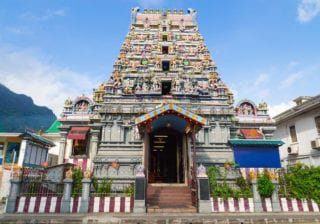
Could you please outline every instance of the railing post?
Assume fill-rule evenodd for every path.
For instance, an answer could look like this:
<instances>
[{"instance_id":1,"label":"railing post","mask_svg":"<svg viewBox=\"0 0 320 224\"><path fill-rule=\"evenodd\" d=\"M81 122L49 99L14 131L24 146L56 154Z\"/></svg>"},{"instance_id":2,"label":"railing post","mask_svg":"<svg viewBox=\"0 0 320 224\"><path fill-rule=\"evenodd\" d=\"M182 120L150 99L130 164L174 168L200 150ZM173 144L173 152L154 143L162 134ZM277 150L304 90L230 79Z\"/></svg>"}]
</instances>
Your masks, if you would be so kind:
<instances>
[{"instance_id":1,"label":"railing post","mask_svg":"<svg viewBox=\"0 0 320 224\"><path fill-rule=\"evenodd\" d=\"M79 212L83 213L87 213L89 210L89 203L90 189L91 179L87 178L83 178L85 179L82 179L82 195L80 205L80 210Z\"/></svg>"},{"instance_id":2,"label":"railing post","mask_svg":"<svg viewBox=\"0 0 320 224\"><path fill-rule=\"evenodd\" d=\"M69 178L67 178L63 180L64 184L63 197L62 196L61 207L61 213L70 213L71 210L70 209L71 196L73 184L73 179Z\"/></svg>"},{"instance_id":3,"label":"railing post","mask_svg":"<svg viewBox=\"0 0 320 224\"><path fill-rule=\"evenodd\" d=\"M272 199L272 206L273 212L280 212L281 210L280 202L279 199L278 190L279 182L277 180L273 180L272 183L274 184L275 188L274 192L273 190L271 201Z\"/></svg>"},{"instance_id":4,"label":"railing post","mask_svg":"<svg viewBox=\"0 0 320 224\"><path fill-rule=\"evenodd\" d=\"M11 182L11 185L10 192L7 200L6 209L6 213L14 213L15 211L15 209L17 198L20 192L20 188L22 180L21 180L20 176L15 177L9 181Z\"/></svg>"},{"instance_id":5,"label":"railing post","mask_svg":"<svg viewBox=\"0 0 320 224\"><path fill-rule=\"evenodd\" d=\"M135 183L134 202L134 210L133 208L134 213L146 213L145 196L146 198L146 180L144 172L144 168L142 165L138 165L136 171Z\"/></svg>"},{"instance_id":6,"label":"railing post","mask_svg":"<svg viewBox=\"0 0 320 224\"><path fill-rule=\"evenodd\" d=\"M206 174L206 168L202 165L200 165L197 170L199 172L197 172L198 192L198 197L199 197L198 201L198 205L199 213L211 213L212 211L210 201L210 189L208 176Z\"/></svg>"},{"instance_id":7,"label":"railing post","mask_svg":"<svg viewBox=\"0 0 320 224\"><path fill-rule=\"evenodd\" d=\"M262 204L260 195L257 188L258 183L257 180L251 180L251 184L253 195L254 211L257 212L263 212Z\"/></svg>"}]
</instances>

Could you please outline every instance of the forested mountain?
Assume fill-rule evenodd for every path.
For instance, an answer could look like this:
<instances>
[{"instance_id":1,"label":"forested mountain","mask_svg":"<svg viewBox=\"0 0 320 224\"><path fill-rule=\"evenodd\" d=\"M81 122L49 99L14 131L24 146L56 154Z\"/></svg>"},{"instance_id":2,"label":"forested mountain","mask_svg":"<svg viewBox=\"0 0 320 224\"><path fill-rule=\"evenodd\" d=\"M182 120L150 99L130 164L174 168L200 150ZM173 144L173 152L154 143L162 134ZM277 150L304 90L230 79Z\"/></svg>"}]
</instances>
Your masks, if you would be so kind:
<instances>
[{"instance_id":1,"label":"forested mountain","mask_svg":"<svg viewBox=\"0 0 320 224\"><path fill-rule=\"evenodd\" d=\"M9 89L0 83L0 132L22 132L28 129L38 130L40 129L45 130L49 128L52 123L56 120L56 116L54 115L53 111L46 107L40 106L35 105L31 97L29 97L23 94L17 94L13 92Z\"/></svg>"}]
</instances>

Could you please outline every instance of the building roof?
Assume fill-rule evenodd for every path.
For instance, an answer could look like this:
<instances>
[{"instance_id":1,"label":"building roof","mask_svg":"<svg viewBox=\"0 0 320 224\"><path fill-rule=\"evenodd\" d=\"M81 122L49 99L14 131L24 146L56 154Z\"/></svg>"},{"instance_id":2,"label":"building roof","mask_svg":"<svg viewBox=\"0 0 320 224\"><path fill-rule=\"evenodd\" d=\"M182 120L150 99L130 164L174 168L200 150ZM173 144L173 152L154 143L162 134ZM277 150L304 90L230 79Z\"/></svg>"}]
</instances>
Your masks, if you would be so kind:
<instances>
[{"instance_id":1,"label":"building roof","mask_svg":"<svg viewBox=\"0 0 320 224\"><path fill-rule=\"evenodd\" d=\"M280 146L284 144L284 142L280 140L260 140L254 139L250 140L246 139L230 139L229 142L230 145L252 145L250 146L259 145L263 145L272 146L270 145L276 146Z\"/></svg>"},{"instance_id":2,"label":"building roof","mask_svg":"<svg viewBox=\"0 0 320 224\"><path fill-rule=\"evenodd\" d=\"M42 144L45 145L52 147L56 145L51 141L48 139L36 134L29 131L27 131L18 136L22 139L26 139L34 141Z\"/></svg>"},{"instance_id":3,"label":"building roof","mask_svg":"<svg viewBox=\"0 0 320 224\"><path fill-rule=\"evenodd\" d=\"M59 133L59 129L57 128L62 124L57 120L49 127L50 128L46 130L45 133Z\"/></svg>"},{"instance_id":4,"label":"building roof","mask_svg":"<svg viewBox=\"0 0 320 224\"><path fill-rule=\"evenodd\" d=\"M274 118L276 121L276 125L285 121L289 120L302 114L315 109L320 108L320 95L318 95L308 99L305 97L302 98L306 101L304 101L298 100L298 105L295 106L275 116ZM300 97L295 100L296 102Z\"/></svg>"}]
</instances>

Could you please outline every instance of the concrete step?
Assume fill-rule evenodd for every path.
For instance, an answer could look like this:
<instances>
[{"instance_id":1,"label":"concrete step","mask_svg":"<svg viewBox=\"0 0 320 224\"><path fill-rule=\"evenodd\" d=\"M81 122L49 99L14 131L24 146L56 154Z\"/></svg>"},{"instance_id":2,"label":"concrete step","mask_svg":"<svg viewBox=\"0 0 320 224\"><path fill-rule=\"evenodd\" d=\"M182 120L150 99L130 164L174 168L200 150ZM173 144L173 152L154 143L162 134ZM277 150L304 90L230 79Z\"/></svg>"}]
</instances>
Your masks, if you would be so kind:
<instances>
[{"instance_id":1,"label":"concrete step","mask_svg":"<svg viewBox=\"0 0 320 224\"><path fill-rule=\"evenodd\" d=\"M148 186L147 193L147 211L154 213L174 213L178 212L187 213L191 213L198 212L196 208L192 206L192 202L191 193L190 189L186 186Z\"/></svg>"},{"instance_id":2,"label":"concrete step","mask_svg":"<svg viewBox=\"0 0 320 224\"><path fill-rule=\"evenodd\" d=\"M159 206L150 206L147 208L147 212L150 213L197 213L197 209L194 207L190 205L178 205L174 206L170 205L163 205Z\"/></svg>"}]
</instances>

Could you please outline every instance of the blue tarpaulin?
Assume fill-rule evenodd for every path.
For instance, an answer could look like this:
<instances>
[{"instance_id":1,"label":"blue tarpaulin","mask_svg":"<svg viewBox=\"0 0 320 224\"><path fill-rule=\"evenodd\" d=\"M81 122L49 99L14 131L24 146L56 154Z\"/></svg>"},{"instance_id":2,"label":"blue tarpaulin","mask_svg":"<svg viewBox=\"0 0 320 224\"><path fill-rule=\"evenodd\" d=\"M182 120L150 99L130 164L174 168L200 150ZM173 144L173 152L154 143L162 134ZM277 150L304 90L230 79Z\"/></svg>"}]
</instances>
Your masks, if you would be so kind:
<instances>
[{"instance_id":1,"label":"blue tarpaulin","mask_svg":"<svg viewBox=\"0 0 320 224\"><path fill-rule=\"evenodd\" d=\"M266 146L262 147L254 146L234 146L233 150L234 152L234 156L235 162L238 166L240 168L281 168L281 165L279 151L278 146Z\"/></svg>"}]
</instances>

